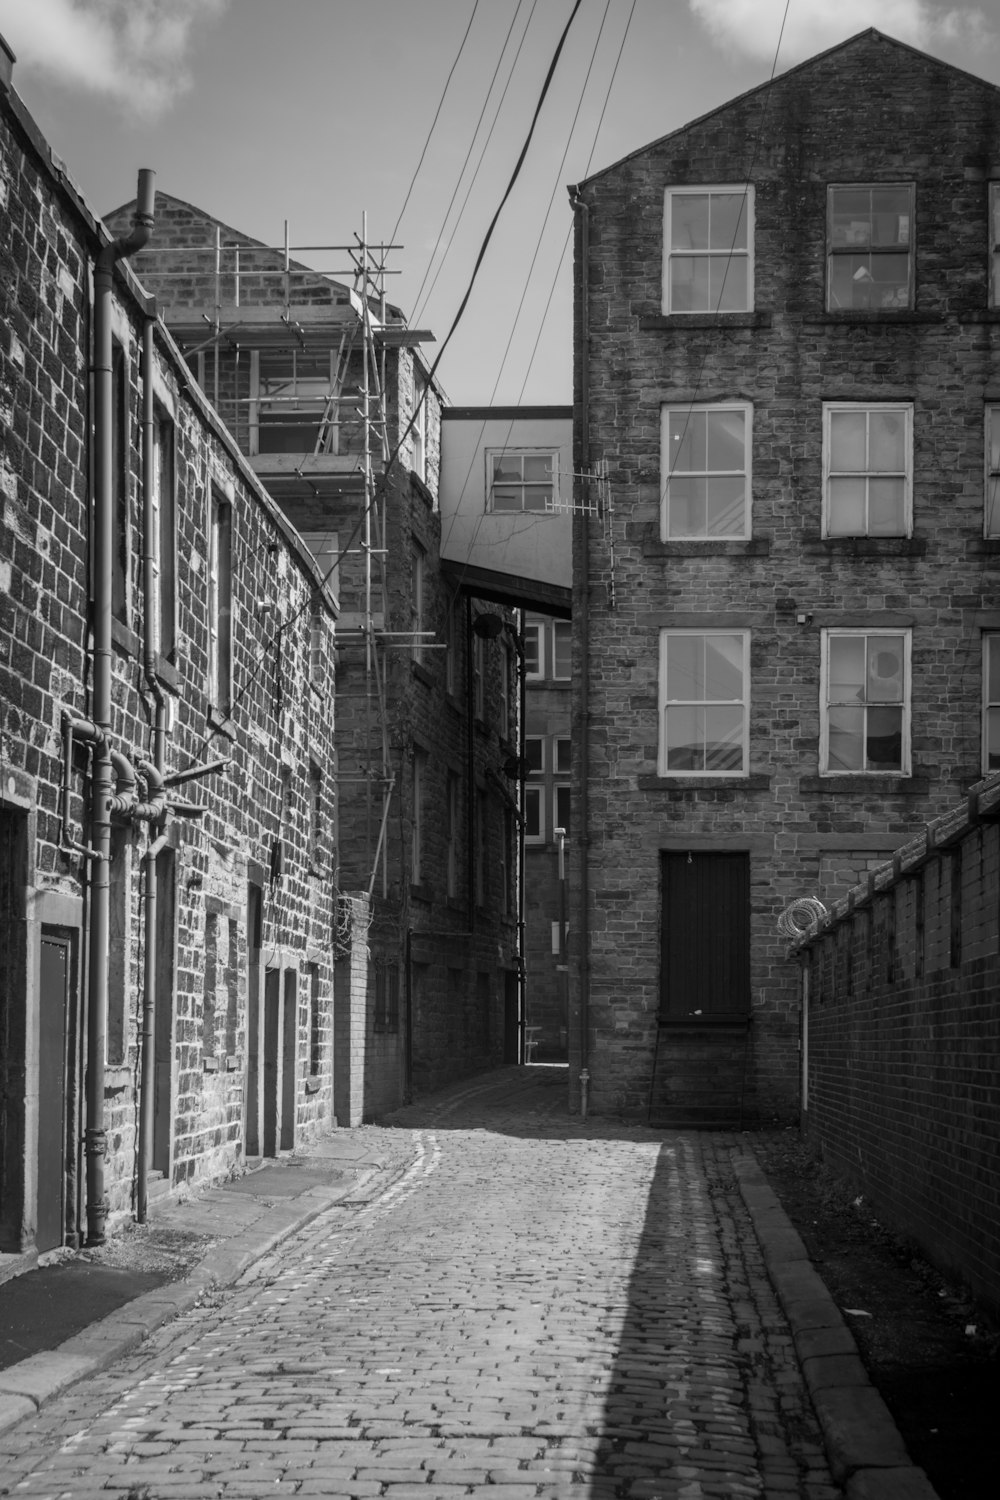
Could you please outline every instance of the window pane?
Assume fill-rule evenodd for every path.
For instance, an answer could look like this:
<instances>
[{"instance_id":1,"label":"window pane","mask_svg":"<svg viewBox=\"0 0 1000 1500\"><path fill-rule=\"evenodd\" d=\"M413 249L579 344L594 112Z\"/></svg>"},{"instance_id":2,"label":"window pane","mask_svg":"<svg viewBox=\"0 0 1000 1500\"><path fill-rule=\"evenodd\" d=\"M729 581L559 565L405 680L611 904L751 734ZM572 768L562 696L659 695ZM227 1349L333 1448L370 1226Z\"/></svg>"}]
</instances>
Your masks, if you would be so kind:
<instances>
[{"instance_id":1,"label":"window pane","mask_svg":"<svg viewBox=\"0 0 1000 1500\"><path fill-rule=\"evenodd\" d=\"M553 627L554 667L554 677L567 680L571 675L571 625L567 622L556 622Z\"/></svg>"},{"instance_id":2,"label":"window pane","mask_svg":"<svg viewBox=\"0 0 1000 1500\"><path fill-rule=\"evenodd\" d=\"M871 203L869 190L863 188L833 188L830 193L831 215L831 238L834 245L858 244L863 245L869 243Z\"/></svg>"},{"instance_id":3,"label":"window pane","mask_svg":"<svg viewBox=\"0 0 1000 1500\"><path fill-rule=\"evenodd\" d=\"M743 767L743 707L710 707L705 710L705 769L714 771L725 770L741 771Z\"/></svg>"},{"instance_id":4,"label":"window pane","mask_svg":"<svg viewBox=\"0 0 1000 1500\"><path fill-rule=\"evenodd\" d=\"M854 277L856 271L862 263L857 256L842 255L830 257L829 272L829 306L834 310L866 305L860 298L860 293L856 292Z\"/></svg>"},{"instance_id":5,"label":"window pane","mask_svg":"<svg viewBox=\"0 0 1000 1500\"><path fill-rule=\"evenodd\" d=\"M890 186L872 188L872 220L873 226L872 243L876 245L908 245L910 234L910 191L908 187Z\"/></svg>"},{"instance_id":6,"label":"window pane","mask_svg":"<svg viewBox=\"0 0 1000 1500\"><path fill-rule=\"evenodd\" d=\"M863 744L864 708L830 707L829 714L828 769L834 771L857 771L863 769Z\"/></svg>"},{"instance_id":7,"label":"window pane","mask_svg":"<svg viewBox=\"0 0 1000 1500\"><path fill-rule=\"evenodd\" d=\"M906 487L904 478L889 479L872 479L869 484L868 534L872 536L883 535L903 535L905 531L905 497Z\"/></svg>"},{"instance_id":8,"label":"window pane","mask_svg":"<svg viewBox=\"0 0 1000 1500\"><path fill-rule=\"evenodd\" d=\"M524 490L524 510L529 511L544 511L551 508L553 497L552 486L533 485Z\"/></svg>"},{"instance_id":9,"label":"window pane","mask_svg":"<svg viewBox=\"0 0 1000 1500\"><path fill-rule=\"evenodd\" d=\"M828 534L832 536L863 536L866 532L865 503L866 485L864 478L830 478L829 483L829 512L827 522Z\"/></svg>"},{"instance_id":10,"label":"window pane","mask_svg":"<svg viewBox=\"0 0 1000 1500\"><path fill-rule=\"evenodd\" d=\"M708 284L709 270L707 257L674 256L670 262L670 303L672 311L703 311L708 309L709 288Z\"/></svg>"},{"instance_id":11,"label":"window pane","mask_svg":"<svg viewBox=\"0 0 1000 1500\"><path fill-rule=\"evenodd\" d=\"M667 532L669 537L700 537L706 535L706 499L708 483L704 478L686 475L673 478L669 484L669 498Z\"/></svg>"},{"instance_id":12,"label":"window pane","mask_svg":"<svg viewBox=\"0 0 1000 1500\"><path fill-rule=\"evenodd\" d=\"M748 308L748 260L741 255L733 258L718 256L708 257L711 270L709 311L740 311Z\"/></svg>"},{"instance_id":13,"label":"window pane","mask_svg":"<svg viewBox=\"0 0 1000 1500\"><path fill-rule=\"evenodd\" d=\"M987 682L986 691L988 702L1000 705L1000 635L991 635L986 637Z\"/></svg>"},{"instance_id":14,"label":"window pane","mask_svg":"<svg viewBox=\"0 0 1000 1500\"><path fill-rule=\"evenodd\" d=\"M987 536L995 536L1000 535L1000 480L992 479L988 482L986 510L985 531Z\"/></svg>"},{"instance_id":15,"label":"window pane","mask_svg":"<svg viewBox=\"0 0 1000 1500\"><path fill-rule=\"evenodd\" d=\"M713 635L705 638L705 698L710 701L729 700L741 703L743 696L743 642L740 636L723 636Z\"/></svg>"},{"instance_id":16,"label":"window pane","mask_svg":"<svg viewBox=\"0 0 1000 1500\"><path fill-rule=\"evenodd\" d=\"M568 738L557 738L556 743L555 769L557 773L569 773L571 766L572 741Z\"/></svg>"},{"instance_id":17,"label":"window pane","mask_svg":"<svg viewBox=\"0 0 1000 1500\"><path fill-rule=\"evenodd\" d=\"M1000 472L1000 408L989 408L987 414L987 424L989 455L988 463L990 472L994 474Z\"/></svg>"},{"instance_id":18,"label":"window pane","mask_svg":"<svg viewBox=\"0 0 1000 1500\"><path fill-rule=\"evenodd\" d=\"M829 640L829 668L828 701L832 703L859 703L863 701L865 677L865 638L861 636L832 636Z\"/></svg>"},{"instance_id":19,"label":"window pane","mask_svg":"<svg viewBox=\"0 0 1000 1500\"><path fill-rule=\"evenodd\" d=\"M990 771L1000 770L1000 708L990 708L987 713L986 734L986 768Z\"/></svg>"},{"instance_id":20,"label":"window pane","mask_svg":"<svg viewBox=\"0 0 1000 1500\"><path fill-rule=\"evenodd\" d=\"M867 768L901 770L902 760L902 708L873 708L868 710Z\"/></svg>"},{"instance_id":21,"label":"window pane","mask_svg":"<svg viewBox=\"0 0 1000 1500\"><path fill-rule=\"evenodd\" d=\"M671 473L703 472L706 467L707 437L707 413L703 411L671 412L669 422L670 450L668 456Z\"/></svg>"},{"instance_id":22,"label":"window pane","mask_svg":"<svg viewBox=\"0 0 1000 1500\"><path fill-rule=\"evenodd\" d=\"M905 470L906 458L906 418L903 412L874 410L869 413L869 469L873 472L899 472Z\"/></svg>"},{"instance_id":23,"label":"window pane","mask_svg":"<svg viewBox=\"0 0 1000 1500\"><path fill-rule=\"evenodd\" d=\"M672 770L700 770L704 768L702 745L704 726L704 710L696 707L681 706L668 708L665 712L665 736L667 748L667 769Z\"/></svg>"},{"instance_id":24,"label":"window pane","mask_svg":"<svg viewBox=\"0 0 1000 1500\"><path fill-rule=\"evenodd\" d=\"M527 625L524 632L524 659L526 675L535 676L540 675L541 670L540 653L540 627L536 625Z\"/></svg>"},{"instance_id":25,"label":"window pane","mask_svg":"<svg viewBox=\"0 0 1000 1500\"><path fill-rule=\"evenodd\" d=\"M830 416L830 432L831 470L837 472L864 472L867 467L867 412L863 411L831 411Z\"/></svg>"},{"instance_id":26,"label":"window pane","mask_svg":"<svg viewBox=\"0 0 1000 1500\"><path fill-rule=\"evenodd\" d=\"M743 536L746 529L746 487L743 478L714 478L710 483L707 501L707 534L714 536Z\"/></svg>"},{"instance_id":27,"label":"window pane","mask_svg":"<svg viewBox=\"0 0 1000 1500\"><path fill-rule=\"evenodd\" d=\"M706 413L706 427L707 469L711 471L732 470L743 472L745 465L745 437L746 415L742 410L717 410Z\"/></svg>"},{"instance_id":28,"label":"window pane","mask_svg":"<svg viewBox=\"0 0 1000 1500\"><path fill-rule=\"evenodd\" d=\"M527 838L537 837L541 836L541 788L535 787L527 787L524 794L524 831Z\"/></svg>"},{"instance_id":29,"label":"window pane","mask_svg":"<svg viewBox=\"0 0 1000 1500\"><path fill-rule=\"evenodd\" d=\"M710 238L711 248L725 250L745 250L747 246L747 194L742 192L734 194L716 193L711 196Z\"/></svg>"},{"instance_id":30,"label":"window pane","mask_svg":"<svg viewBox=\"0 0 1000 1500\"><path fill-rule=\"evenodd\" d=\"M870 636L868 640L868 664L867 701L874 703L903 703L903 642L899 636Z\"/></svg>"},{"instance_id":31,"label":"window pane","mask_svg":"<svg viewBox=\"0 0 1000 1500\"><path fill-rule=\"evenodd\" d=\"M709 205L710 199L708 194L673 194L671 198L671 249L707 249L709 245Z\"/></svg>"},{"instance_id":32,"label":"window pane","mask_svg":"<svg viewBox=\"0 0 1000 1500\"><path fill-rule=\"evenodd\" d=\"M520 459L515 455L501 455L493 457L493 485L504 481L511 482L521 482L521 472Z\"/></svg>"},{"instance_id":33,"label":"window pane","mask_svg":"<svg viewBox=\"0 0 1000 1500\"><path fill-rule=\"evenodd\" d=\"M507 487L494 487L492 492L493 510L507 512L521 510L521 490Z\"/></svg>"},{"instance_id":34,"label":"window pane","mask_svg":"<svg viewBox=\"0 0 1000 1500\"><path fill-rule=\"evenodd\" d=\"M699 702L704 700L704 667L703 663L704 637L697 635L673 635L668 638L667 649L667 688L666 695L668 701Z\"/></svg>"},{"instance_id":35,"label":"window pane","mask_svg":"<svg viewBox=\"0 0 1000 1500\"><path fill-rule=\"evenodd\" d=\"M543 765L543 740L538 737L527 737L524 743L524 753L525 759L531 772L541 772Z\"/></svg>"},{"instance_id":36,"label":"window pane","mask_svg":"<svg viewBox=\"0 0 1000 1500\"><path fill-rule=\"evenodd\" d=\"M551 454L526 454L523 460L525 481L531 481L545 483L551 482L553 470L553 460Z\"/></svg>"},{"instance_id":37,"label":"window pane","mask_svg":"<svg viewBox=\"0 0 1000 1500\"><path fill-rule=\"evenodd\" d=\"M570 825L570 802L571 796L570 787L564 785L555 787L555 808L556 826L568 832Z\"/></svg>"}]
</instances>

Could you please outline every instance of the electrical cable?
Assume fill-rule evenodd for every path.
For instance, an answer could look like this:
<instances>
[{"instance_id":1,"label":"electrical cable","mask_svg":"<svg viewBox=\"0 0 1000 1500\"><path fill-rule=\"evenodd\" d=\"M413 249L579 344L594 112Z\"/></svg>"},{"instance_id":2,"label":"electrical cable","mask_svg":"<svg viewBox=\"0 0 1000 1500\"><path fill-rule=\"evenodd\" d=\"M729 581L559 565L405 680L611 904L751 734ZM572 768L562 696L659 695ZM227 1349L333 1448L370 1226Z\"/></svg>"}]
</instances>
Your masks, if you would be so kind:
<instances>
[{"instance_id":1,"label":"electrical cable","mask_svg":"<svg viewBox=\"0 0 1000 1500\"><path fill-rule=\"evenodd\" d=\"M384 496L390 474L413 427L447 347L463 316L500 216L518 179L570 30L582 4L582 0L574 0L573 9L563 29L548 68L532 117L527 134L504 193L487 229L458 309L427 375L423 393L386 461L374 492L362 509L346 543L321 579L319 587L325 586L353 544L376 500L379 488ZM256 680L268 653L284 631L292 627L312 605L316 591L314 587L303 605L278 626L270 640L264 643L252 673L230 705L228 714L235 712ZM214 736L215 731L210 731L202 740L202 750Z\"/></svg>"},{"instance_id":2,"label":"electrical cable","mask_svg":"<svg viewBox=\"0 0 1000 1500\"><path fill-rule=\"evenodd\" d=\"M475 0L473 10L458 50L449 72L427 136L397 220L390 238L390 244L394 242L408 204L444 103L450 84L467 41L481 0Z\"/></svg>"},{"instance_id":3,"label":"electrical cable","mask_svg":"<svg viewBox=\"0 0 1000 1500\"><path fill-rule=\"evenodd\" d=\"M494 117L475 168L467 191L451 234L449 245L435 273L426 299L422 300L424 289L447 225L448 220L468 164L513 31L524 0L519 0L511 21L464 160L458 176L438 234L418 289L413 299L414 311L411 320L413 326L419 326L421 317L454 242L454 237L461 222L470 195L491 140L526 37L534 14L534 4L516 53Z\"/></svg>"},{"instance_id":4,"label":"electrical cable","mask_svg":"<svg viewBox=\"0 0 1000 1500\"><path fill-rule=\"evenodd\" d=\"M567 140L541 231L536 244L536 249L525 282L525 286L514 322L515 328L527 291L527 284L539 252L544 231L555 197L559 179L567 156L610 8L608 0ZM566 234L527 367L518 395L517 404L521 401L529 378L572 234L572 222ZM584 176L589 171L611 94L635 11L637 0L633 0L606 91L587 160ZM466 573L486 514L485 509L479 516L470 542L460 578ZM513 328L493 388L491 403L495 398L513 338ZM464 479L460 500L465 495L476 459L474 454ZM479 441L485 430L485 421L480 428ZM451 534L451 527L447 536L442 540L445 546ZM513 420L508 430L508 439L513 428Z\"/></svg>"}]
</instances>

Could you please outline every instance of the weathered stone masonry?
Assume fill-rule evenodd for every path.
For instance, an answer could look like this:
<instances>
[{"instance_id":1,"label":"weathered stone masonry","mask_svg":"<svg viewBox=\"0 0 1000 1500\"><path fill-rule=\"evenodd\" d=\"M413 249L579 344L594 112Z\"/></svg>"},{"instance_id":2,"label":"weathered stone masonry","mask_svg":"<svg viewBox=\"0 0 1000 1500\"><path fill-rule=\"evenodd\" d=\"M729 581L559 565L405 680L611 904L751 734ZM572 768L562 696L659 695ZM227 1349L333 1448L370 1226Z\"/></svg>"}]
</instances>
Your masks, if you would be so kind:
<instances>
[{"instance_id":1,"label":"weathered stone masonry","mask_svg":"<svg viewBox=\"0 0 1000 1500\"><path fill-rule=\"evenodd\" d=\"M156 658L155 676L166 705L167 775L224 758L227 766L170 794L205 811L172 819L159 860L157 1099L151 1165L167 1185L211 1177L236 1168L248 1144L272 1153L332 1119L333 821L332 780L313 792L309 765L329 766L333 752L333 611L312 560L198 390L162 324L155 324L153 378L161 452L161 500L175 511L176 629L171 649ZM78 746L71 771L68 824L61 827L62 715L90 713L90 267L107 235L68 183L16 94L4 91L0 104L3 336L0 373L5 430L2 460L0 816L3 1089L0 1104L0 1245L15 1250L78 1241L83 1225L81 1139L89 876L86 858L66 845L85 840L89 782L86 746ZM127 266L119 268L113 298L113 334L121 369L119 527L121 587L113 633L113 739L132 764L152 757L153 697L143 675L142 510L140 339L152 306ZM113 832L105 1184L112 1217L132 1205L136 1165L138 1023L143 995L142 858L148 836L146 824L121 823ZM231 702L221 703L212 683L210 628L224 631L227 599L232 639ZM231 566L209 579L213 505L230 532ZM268 1059L276 1064L276 1087L265 1078Z\"/></svg>"},{"instance_id":2,"label":"weathered stone masonry","mask_svg":"<svg viewBox=\"0 0 1000 1500\"><path fill-rule=\"evenodd\" d=\"M832 1169L862 1194L882 1221L915 1243L948 1274L957 1275L995 1309L1000 1306L1000 1182L996 1146L1000 1117L1000 1086L996 1066L1000 1032L1000 779L991 779L913 838L836 905L817 935L799 944L805 1015L805 1130Z\"/></svg>"},{"instance_id":3,"label":"weathered stone masonry","mask_svg":"<svg viewBox=\"0 0 1000 1500\"><path fill-rule=\"evenodd\" d=\"M514 680L503 680L497 643L486 645L481 712L471 714L472 656L467 637L472 619L484 606L441 570L438 498L442 398L398 310L373 299L377 327L367 375L378 369L384 395L386 464L376 401L364 398L359 292L295 263L287 283L281 257L191 205L163 194L159 235L137 258L137 269L164 303L164 315L184 346L202 346L207 325L220 311L223 335L191 362L274 499L329 569L338 601L336 758L329 770L337 789L336 868L344 941L337 944L337 1119L342 1125L373 1117L445 1081L490 1066L505 1055L509 987L517 978L518 933L514 914L503 911L499 875L508 801L514 785L501 769L516 742ZM316 406L303 403L297 451L266 451L255 435L254 360L275 359L287 378L302 347L315 372L347 339L340 423L333 442L317 442ZM366 434L377 500L367 518L363 477L366 431L358 413L367 405L372 418ZM422 397L421 453L409 420ZM367 973L357 969L361 929L370 960ZM374 656L365 637L368 602L375 634ZM372 547L369 590L363 544L370 531ZM108 217L119 228L130 220L127 206ZM501 735L503 692L510 699L506 736ZM420 875L414 872L413 846L419 823ZM393 784L385 824L383 795L388 778ZM474 869L479 858L486 877L477 892ZM423 764L417 809L414 767ZM241 281L236 306L236 247ZM222 277L215 278L217 242ZM419 644L408 632L427 632Z\"/></svg>"},{"instance_id":4,"label":"weathered stone masonry","mask_svg":"<svg viewBox=\"0 0 1000 1500\"><path fill-rule=\"evenodd\" d=\"M981 774L982 635L1000 626L996 602L997 542L984 538L984 411L1000 394L997 314L989 304L988 184L1000 176L1000 93L991 86L872 32L840 46L623 160L581 185L577 235L576 424L590 442L576 457L582 471L608 460L615 515L614 607L609 606L610 554L600 522L577 519L577 548L587 527L589 571L576 579L575 621L586 589L589 603L589 716L574 734L589 737L589 974L578 966L576 983L590 986L589 1060L593 1108L642 1113L649 1103L661 975L661 855L666 851L744 851L750 858L751 1035L747 1119L791 1118L797 1110L798 999L774 924L789 900L809 893L829 903ZM750 631L748 773L716 779L657 774L659 631L668 628ZM823 775L819 760L821 631L831 628L908 631L911 639L912 764L908 775ZM661 407L722 401L752 406L752 534L747 541L663 541L659 527ZM912 402L913 523L911 536L823 537L823 403ZM754 298L751 312L689 317L662 312L664 193L669 186L747 183L754 189ZM830 183L915 183L915 300L912 310L827 312L825 298L827 188ZM578 755L572 802L582 806ZM579 1031L570 1065L575 1075L581 1058Z\"/></svg>"}]
</instances>

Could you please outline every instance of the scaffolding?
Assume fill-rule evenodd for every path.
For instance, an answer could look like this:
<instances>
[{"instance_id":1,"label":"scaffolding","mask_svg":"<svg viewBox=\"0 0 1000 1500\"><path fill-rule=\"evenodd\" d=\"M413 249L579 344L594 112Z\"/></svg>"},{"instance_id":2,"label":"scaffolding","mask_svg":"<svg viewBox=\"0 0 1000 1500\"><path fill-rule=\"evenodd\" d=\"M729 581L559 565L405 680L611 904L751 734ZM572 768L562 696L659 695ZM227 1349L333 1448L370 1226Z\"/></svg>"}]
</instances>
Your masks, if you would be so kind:
<instances>
[{"instance_id":1,"label":"scaffolding","mask_svg":"<svg viewBox=\"0 0 1000 1500\"><path fill-rule=\"evenodd\" d=\"M338 551L323 580L329 583L345 556L363 556L363 585L357 624L337 636L338 648L364 652L364 724L354 774L336 773L337 798L348 783L365 787L365 859L370 897L380 879L382 898L388 895L387 827L396 778L391 761L387 696L387 652L429 645L433 631L388 631L388 594L386 570L386 482L393 457L388 432L386 361L389 348L415 347L433 336L425 330L410 330L387 298L388 256L400 246L369 241L366 213L360 233L350 245L292 245L286 219L282 244L269 246L244 238L227 244L223 226L215 225L211 244L152 246L143 262L183 259L173 269L157 268L148 279L164 284L160 310L201 387L279 503L293 483L321 501L325 494L357 492L360 511L347 546ZM292 257L305 253L346 257L345 269L307 267ZM220 351L233 352L233 393L222 388ZM246 353L251 365L248 394L240 395L240 360ZM197 258L211 256L207 296L195 294L207 282ZM308 434L312 448L290 446Z\"/></svg>"}]
</instances>

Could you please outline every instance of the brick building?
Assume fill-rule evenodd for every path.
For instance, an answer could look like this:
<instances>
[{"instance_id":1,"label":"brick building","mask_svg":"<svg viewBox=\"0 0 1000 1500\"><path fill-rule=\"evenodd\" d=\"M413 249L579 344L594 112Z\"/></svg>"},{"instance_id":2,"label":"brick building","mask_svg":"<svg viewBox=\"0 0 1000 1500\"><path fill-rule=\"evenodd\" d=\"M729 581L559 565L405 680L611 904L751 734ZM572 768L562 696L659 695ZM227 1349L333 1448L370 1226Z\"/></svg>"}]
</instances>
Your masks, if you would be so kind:
<instances>
[{"instance_id":1,"label":"brick building","mask_svg":"<svg viewBox=\"0 0 1000 1500\"><path fill-rule=\"evenodd\" d=\"M155 1192L228 1174L247 1155L274 1155L330 1125L334 1098L332 1014L335 927L333 653L335 602L312 557L200 390L129 263L156 220L149 177L143 174L141 211L116 241L83 203L11 86L11 56L0 47L0 192L3 197L0 498L0 1251L17 1255L104 1237L107 1221L144 1208Z\"/></svg>"},{"instance_id":2,"label":"brick building","mask_svg":"<svg viewBox=\"0 0 1000 1500\"><path fill-rule=\"evenodd\" d=\"M420 350L429 333L411 329L384 295L385 254L378 245L333 246L324 257L346 280L301 263L287 246L267 247L181 200L160 194L156 236L134 259L198 380L268 491L304 538L338 600L335 761L313 769L337 787L336 875L339 903L335 1067L337 1120L355 1124L452 1079L518 1055L519 962L516 782L502 770L517 742L517 681L498 639L508 612L478 595L473 579L445 577L440 558L441 397ZM107 216L112 228L129 222L132 204Z\"/></svg>"},{"instance_id":3,"label":"brick building","mask_svg":"<svg viewBox=\"0 0 1000 1500\"><path fill-rule=\"evenodd\" d=\"M589 1106L678 1124L793 1119L798 1107L799 1001L775 919L794 897L817 896L828 906L1000 758L1000 615L996 595L1000 524L995 497L1000 458L1000 90L874 31L867 31L627 157L576 187L575 468L592 473L606 460L609 482L597 516L574 521L574 814L580 833L571 916L575 952L570 1064L575 1098L589 1084Z\"/></svg>"}]
</instances>

